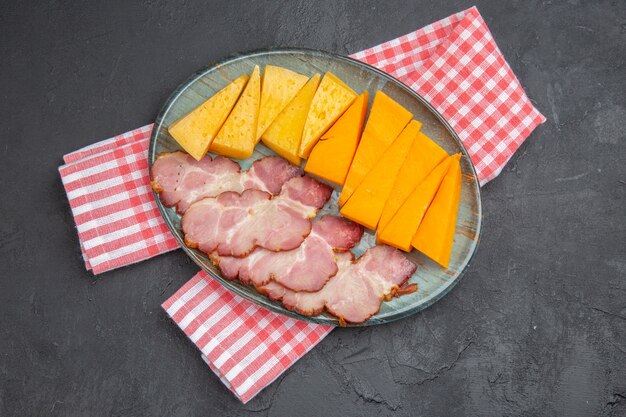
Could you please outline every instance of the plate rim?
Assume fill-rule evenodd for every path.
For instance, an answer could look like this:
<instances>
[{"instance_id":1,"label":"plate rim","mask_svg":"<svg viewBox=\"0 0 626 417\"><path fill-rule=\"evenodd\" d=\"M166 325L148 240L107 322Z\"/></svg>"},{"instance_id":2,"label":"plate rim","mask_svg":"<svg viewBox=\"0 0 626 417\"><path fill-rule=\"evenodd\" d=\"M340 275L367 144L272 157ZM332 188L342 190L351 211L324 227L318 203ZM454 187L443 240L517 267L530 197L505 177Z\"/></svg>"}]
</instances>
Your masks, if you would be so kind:
<instances>
[{"instance_id":1,"label":"plate rim","mask_svg":"<svg viewBox=\"0 0 626 417\"><path fill-rule=\"evenodd\" d=\"M475 167L467 150L461 139L448 122L427 100L400 80L371 65L348 56L326 51L320 49L285 47L287 48L258 49L232 54L222 59L204 66L196 71L177 86L167 98L156 116L150 138L148 152L148 176L155 159L155 151L157 134L163 127L163 119L179 96L192 84L207 73L220 67L242 59L248 59L255 56L288 53L298 53L324 55L331 58L349 62L354 65L362 66L397 85L427 108L446 129L456 142L467 160L475 181L471 181L477 196L478 206L475 245L464 261L465 265L453 281L419 305L396 310L390 315L386 317L384 322L373 320L377 313L369 319L362 323L346 323L343 327L363 327L384 324L399 320L416 314L431 306L442 298L454 288L466 273L474 258L480 244L481 237L483 216L481 187ZM172 234L186 254L204 271L228 290L261 307L292 318L309 322L331 326L340 327L338 320L320 319L316 316L305 316L285 308L281 309L268 299L267 301L255 299L225 278L204 267L202 261L194 251L186 246L182 238L174 231L165 208L155 190L151 189L161 216Z\"/></svg>"}]
</instances>

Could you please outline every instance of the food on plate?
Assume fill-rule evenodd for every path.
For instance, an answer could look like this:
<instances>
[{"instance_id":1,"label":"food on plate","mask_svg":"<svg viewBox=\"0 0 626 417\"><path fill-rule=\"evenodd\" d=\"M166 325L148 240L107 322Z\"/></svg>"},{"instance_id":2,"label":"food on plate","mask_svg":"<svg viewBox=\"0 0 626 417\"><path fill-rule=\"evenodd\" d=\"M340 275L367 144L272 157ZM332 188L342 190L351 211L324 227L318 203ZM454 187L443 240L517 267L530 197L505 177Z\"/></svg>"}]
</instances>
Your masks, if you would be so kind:
<instances>
[{"instance_id":1,"label":"food on plate","mask_svg":"<svg viewBox=\"0 0 626 417\"><path fill-rule=\"evenodd\" d=\"M308 79L306 76L282 67L270 65L266 65L263 74L261 88L261 94L259 114L255 135L255 139L257 143L264 132L285 107L295 96L300 89L304 86Z\"/></svg>"},{"instance_id":2,"label":"food on plate","mask_svg":"<svg viewBox=\"0 0 626 417\"><path fill-rule=\"evenodd\" d=\"M355 92L331 72L327 72L322 79L313 99L307 117L303 132L298 155L302 158L308 158L311 150L321 136L344 112L347 109L357 96Z\"/></svg>"},{"instance_id":3,"label":"food on plate","mask_svg":"<svg viewBox=\"0 0 626 417\"><path fill-rule=\"evenodd\" d=\"M448 170L412 241L412 246L443 267L448 268L451 255L457 219L462 183L462 178L459 155L451 164Z\"/></svg>"},{"instance_id":4,"label":"food on plate","mask_svg":"<svg viewBox=\"0 0 626 417\"><path fill-rule=\"evenodd\" d=\"M322 136L312 150L305 166L305 171L338 185L343 185L359 142L368 106L368 94L366 90L356 99L345 112Z\"/></svg>"},{"instance_id":5,"label":"food on plate","mask_svg":"<svg viewBox=\"0 0 626 417\"><path fill-rule=\"evenodd\" d=\"M330 313L338 317L341 324L364 322L379 311L383 300L388 300L393 297L416 291L416 285L405 286L408 279L416 270L416 265L410 261L399 251L388 246L381 245L369 248L358 260L353 261L354 257L350 252L341 253L337 254L339 270L335 276L331 278L321 290L317 292L292 291L276 282L272 282L257 288L272 299L281 301L284 306L301 314L310 316L319 314L325 309Z\"/></svg>"},{"instance_id":6,"label":"food on plate","mask_svg":"<svg viewBox=\"0 0 626 417\"><path fill-rule=\"evenodd\" d=\"M320 82L320 74L315 74L298 92L295 96L279 114L261 136L263 143L275 152L292 163L299 166L301 162L301 158L298 155L303 129L305 124L311 102Z\"/></svg>"},{"instance_id":7,"label":"food on plate","mask_svg":"<svg viewBox=\"0 0 626 417\"><path fill-rule=\"evenodd\" d=\"M209 154L198 161L182 151L160 154L151 169L152 187L157 193L165 206L170 207L176 206L177 212L184 213L191 204L205 197L215 197L221 193L227 191L242 192L246 189L255 189L268 192L273 195L277 195L286 181L301 174L300 170L283 159L275 156L266 156L254 162L248 171L241 172L239 164L227 158L219 156L213 159Z\"/></svg>"},{"instance_id":8,"label":"food on plate","mask_svg":"<svg viewBox=\"0 0 626 417\"><path fill-rule=\"evenodd\" d=\"M227 118L241 93L248 80L248 75L242 75L186 115L169 126L168 130L171 135L180 145L184 149L197 160L200 160L206 153L213 139Z\"/></svg>"},{"instance_id":9,"label":"food on plate","mask_svg":"<svg viewBox=\"0 0 626 417\"><path fill-rule=\"evenodd\" d=\"M408 252L411 250L411 243L426 212L437 192L443 179L448 171L452 163L458 162L459 154L447 157L411 192L406 200L400 207L388 223L379 229L376 237L377 241L390 245Z\"/></svg>"},{"instance_id":10,"label":"food on plate","mask_svg":"<svg viewBox=\"0 0 626 417\"><path fill-rule=\"evenodd\" d=\"M284 184L279 195L275 197L264 191L249 189L240 194L235 192L225 192L214 198L205 198L191 205L183 215L181 223L186 245L210 254L215 251L222 256L245 256L258 246L274 251L296 249L311 231L311 223L309 219L313 218L328 200L332 192L331 188L309 177L293 177Z\"/></svg>"},{"instance_id":11,"label":"food on plate","mask_svg":"<svg viewBox=\"0 0 626 417\"><path fill-rule=\"evenodd\" d=\"M460 153L451 156L421 131L421 125L408 110L381 91L377 91L368 118L368 91L359 95L331 72L309 76L268 64L263 71L256 65L250 76L244 74L169 127L170 133L188 153L179 151L159 155L151 169L151 184L165 206L175 208L182 217L180 222L185 244L206 253L225 278L238 280L303 315L316 315L325 311L337 317L340 324L364 322L378 312L384 300L416 291L418 285L406 283L417 267L398 249L408 252L415 248L445 268L449 266L459 207L461 187ZM333 189L301 172L302 157L306 159L305 172L342 187L338 201L342 217L329 214L313 219L331 197ZM250 158L259 139L279 156L267 156L256 161L244 172L232 158ZM363 242L369 248L356 260L351 251L360 242L364 232L363 226L376 231L376 246ZM207 149L221 156L205 155Z\"/></svg>"},{"instance_id":12,"label":"food on plate","mask_svg":"<svg viewBox=\"0 0 626 417\"><path fill-rule=\"evenodd\" d=\"M420 184L432 170L448 156L446 151L425 135L424 133L420 132L414 142L398 174L392 190L387 199L379 221L378 227L381 231L412 192L416 186Z\"/></svg>"},{"instance_id":13,"label":"food on plate","mask_svg":"<svg viewBox=\"0 0 626 417\"><path fill-rule=\"evenodd\" d=\"M229 279L239 278L242 283L258 286L274 281L293 291L319 291L338 270L336 259L336 252L344 252L349 250L360 241L364 229L359 225L341 217L326 215L313 221L311 232L298 248L288 251L275 252L260 248L256 249L247 256L242 258L223 256L213 253L210 257L214 264L218 265L224 276Z\"/></svg>"},{"instance_id":14,"label":"food on plate","mask_svg":"<svg viewBox=\"0 0 626 417\"><path fill-rule=\"evenodd\" d=\"M421 127L420 123L413 120L404 129L366 175L347 201L340 210L342 215L372 230L376 229L379 219L401 167L414 140L417 136Z\"/></svg>"},{"instance_id":15,"label":"food on plate","mask_svg":"<svg viewBox=\"0 0 626 417\"><path fill-rule=\"evenodd\" d=\"M259 111L260 93L260 72L257 64L254 69L246 86L230 114L219 131L209 147L210 151L225 156L241 159L249 158L252 154L256 143L256 130Z\"/></svg>"},{"instance_id":16,"label":"food on plate","mask_svg":"<svg viewBox=\"0 0 626 417\"><path fill-rule=\"evenodd\" d=\"M353 192L385 151L402 131L413 116L410 112L379 90L375 96L365 128L339 198L339 204L342 205L346 203Z\"/></svg>"}]
</instances>

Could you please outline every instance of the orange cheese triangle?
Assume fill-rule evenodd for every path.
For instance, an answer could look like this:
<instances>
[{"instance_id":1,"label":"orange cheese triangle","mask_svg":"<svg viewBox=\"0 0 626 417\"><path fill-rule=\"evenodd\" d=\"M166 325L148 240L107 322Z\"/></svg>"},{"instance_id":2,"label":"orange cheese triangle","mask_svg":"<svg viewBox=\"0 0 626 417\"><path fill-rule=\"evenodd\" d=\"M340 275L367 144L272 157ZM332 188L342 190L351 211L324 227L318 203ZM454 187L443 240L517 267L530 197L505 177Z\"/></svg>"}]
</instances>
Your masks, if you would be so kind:
<instances>
[{"instance_id":1,"label":"orange cheese triangle","mask_svg":"<svg viewBox=\"0 0 626 417\"><path fill-rule=\"evenodd\" d=\"M299 156L307 159L313 147L322 135L346 110L358 95L353 90L331 72L327 72L324 76L316 92L311 104L303 132L299 152Z\"/></svg>"},{"instance_id":2,"label":"orange cheese triangle","mask_svg":"<svg viewBox=\"0 0 626 417\"><path fill-rule=\"evenodd\" d=\"M451 165L421 223L412 241L413 247L420 251L443 267L448 268L451 255L457 219L462 183L462 178L459 158Z\"/></svg>"},{"instance_id":3,"label":"orange cheese triangle","mask_svg":"<svg viewBox=\"0 0 626 417\"><path fill-rule=\"evenodd\" d=\"M420 132L409 152L405 161L400 170L395 183L383 210L379 223L379 229L383 229L388 222L411 193L428 175L428 174L448 156L446 152L438 145L424 134Z\"/></svg>"},{"instance_id":4,"label":"orange cheese triangle","mask_svg":"<svg viewBox=\"0 0 626 417\"><path fill-rule=\"evenodd\" d=\"M346 111L320 139L311 152L305 166L305 171L325 179L338 185L343 185L358 145L360 139L368 104L368 92L364 91L351 105Z\"/></svg>"},{"instance_id":5,"label":"orange cheese triangle","mask_svg":"<svg viewBox=\"0 0 626 417\"><path fill-rule=\"evenodd\" d=\"M339 205L345 204L363 179L376 163L381 156L401 132L413 116L409 111L379 90L375 96L374 101L364 131L341 193L339 200Z\"/></svg>"},{"instance_id":6,"label":"orange cheese triangle","mask_svg":"<svg viewBox=\"0 0 626 417\"><path fill-rule=\"evenodd\" d=\"M300 165L301 159L298 154L302 133L309 109L312 100L320 81L320 74L315 74L300 90L296 95L274 120L261 136L262 142L279 155L296 165Z\"/></svg>"},{"instance_id":7,"label":"orange cheese triangle","mask_svg":"<svg viewBox=\"0 0 626 417\"><path fill-rule=\"evenodd\" d=\"M200 160L206 153L213 139L227 118L241 93L248 80L248 75L242 75L183 117L179 119L169 126L168 130L171 135L181 146L186 151L197 160Z\"/></svg>"},{"instance_id":8,"label":"orange cheese triangle","mask_svg":"<svg viewBox=\"0 0 626 417\"><path fill-rule=\"evenodd\" d=\"M414 140L419 132L421 126L420 122L412 121L396 139L366 176L340 211L342 215L371 229L375 229L387 199L395 181L398 173Z\"/></svg>"},{"instance_id":9,"label":"orange cheese triangle","mask_svg":"<svg viewBox=\"0 0 626 417\"><path fill-rule=\"evenodd\" d=\"M256 128L255 139L258 141L264 132L285 107L295 96L300 89L304 86L308 79L308 77L285 68L271 65L266 65L263 73L261 90L262 88L260 103L258 121Z\"/></svg>"},{"instance_id":10,"label":"orange cheese triangle","mask_svg":"<svg viewBox=\"0 0 626 417\"><path fill-rule=\"evenodd\" d=\"M450 166L458 160L458 155L454 155L447 158L431 171L428 175L410 194L391 219L385 226L381 226L376 237L377 242L384 243L408 252L411 250L412 239L416 233L420 224Z\"/></svg>"},{"instance_id":11,"label":"orange cheese triangle","mask_svg":"<svg viewBox=\"0 0 626 417\"><path fill-rule=\"evenodd\" d=\"M209 151L222 155L234 158L245 159L250 157L254 150L256 144L255 135L258 116L260 96L260 74L258 64L254 69L246 86L230 115L213 141L210 146Z\"/></svg>"}]
</instances>

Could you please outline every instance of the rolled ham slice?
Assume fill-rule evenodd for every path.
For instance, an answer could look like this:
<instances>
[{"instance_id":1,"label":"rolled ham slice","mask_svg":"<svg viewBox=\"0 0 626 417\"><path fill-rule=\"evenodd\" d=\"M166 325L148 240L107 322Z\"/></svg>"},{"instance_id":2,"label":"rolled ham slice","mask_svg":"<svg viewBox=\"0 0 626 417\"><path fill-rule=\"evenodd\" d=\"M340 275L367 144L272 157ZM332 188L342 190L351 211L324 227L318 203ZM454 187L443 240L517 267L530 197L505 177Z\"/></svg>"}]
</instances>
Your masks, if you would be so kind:
<instances>
[{"instance_id":1,"label":"rolled ham slice","mask_svg":"<svg viewBox=\"0 0 626 417\"><path fill-rule=\"evenodd\" d=\"M378 312L383 301L395 296L399 296L416 290L416 284L404 287L409 277L416 271L416 266L411 262L398 250L385 245L379 245L369 249L355 262L350 252L337 254L338 271L319 292L293 291L275 281L256 288L274 300L280 300L286 308L308 316L317 315L326 310L339 318L340 324L351 323L362 323Z\"/></svg>"},{"instance_id":2,"label":"rolled ham slice","mask_svg":"<svg viewBox=\"0 0 626 417\"><path fill-rule=\"evenodd\" d=\"M269 192L252 189L248 189L239 194L235 192L225 192L214 198L205 198L191 205L182 217L182 227L186 244L209 254L215 251L219 256L246 257L256 246L272 251L292 250L298 247L311 232L311 220L330 198L333 189L309 177L292 177L283 186L279 195L273 198Z\"/></svg>"},{"instance_id":3,"label":"rolled ham slice","mask_svg":"<svg viewBox=\"0 0 626 417\"><path fill-rule=\"evenodd\" d=\"M276 156L268 156L255 161L248 171L241 172L240 167L237 163L227 158L219 156L214 158L208 155L198 161L186 153L178 151L161 154L154 163L151 170L152 179L151 184L165 206L170 207L176 206L176 210L182 215L191 204L203 198L216 196L227 191L232 191L240 193L247 189L254 189L267 192L273 195L277 195L286 181L302 174L301 170L284 159Z\"/></svg>"},{"instance_id":4,"label":"rolled ham slice","mask_svg":"<svg viewBox=\"0 0 626 417\"><path fill-rule=\"evenodd\" d=\"M258 287L267 284L272 280L293 291L305 291L312 292L319 291L338 270L336 252L343 252L347 251L356 245L362 237L363 231L362 226L342 217L326 215L312 222L312 231L298 248L288 251L275 252L260 248L256 249L246 257L241 258L222 256L216 253L211 254L210 258L220 269L225 277L231 279L239 278L243 283L250 284Z\"/></svg>"}]
</instances>

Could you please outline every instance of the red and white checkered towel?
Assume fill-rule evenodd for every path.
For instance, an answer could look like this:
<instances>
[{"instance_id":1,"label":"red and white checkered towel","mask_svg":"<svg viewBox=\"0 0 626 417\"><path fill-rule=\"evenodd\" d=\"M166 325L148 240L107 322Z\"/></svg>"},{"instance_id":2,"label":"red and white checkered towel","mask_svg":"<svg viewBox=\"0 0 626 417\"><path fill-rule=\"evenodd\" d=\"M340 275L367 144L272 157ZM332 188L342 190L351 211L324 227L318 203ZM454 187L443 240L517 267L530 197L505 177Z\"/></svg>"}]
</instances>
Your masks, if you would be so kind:
<instances>
[{"instance_id":1,"label":"red and white checkered towel","mask_svg":"<svg viewBox=\"0 0 626 417\"><path fill-rule=\"evenodd\" d=\"M519 146L545 118L532 105L501 53L476 8L471 8L403 36L359 53L354 57L377 67L402 81L426 98L447 120L461 138L473 161L482 185L496 177ZM76 223L86 267L96 274L143 260L179 247L161 218L150 190L147 159L148 140L152 126L148 125L64 156L65 164L59 169ZM226 290L201 271L163 304L164 309L198 347L211 368L234 394L245 403L276 378L331 331L330 327L302 322L267 311Z\"/></svg>"},{"instance_id":2,"label":"red and white checkered towel","mask_svg":"<svg viewBox=\"0 0 626 417\"><path fill-rule=\"evenodd\" d=\"M536 127L545 121L545 117L533 106L496 44L486 24L476 8L471 8L401 37L352 55L357 59L373 65L402 81L432 104L444 117L458 134L471 157L482 186L497 176L513 154Z\"/></svg>"},{"instance_id":3,"label":"red and white checkered towel","mask_svg":"<svg viewBox=\"0 0 626 417\"><path fill-rule=\"evenodd\" d=\"M163 308L200 350L210 367L227 386L236 395L245 403L280 375L332 330L330 326L319 325L291 318L262 308L229 291L203 271L197 274L170 298L163 304Z\"/></svg>"},{"instance_id":4,"label":"red and white checkered towel","mask_svg":"<svg viewBox=\"0 0 626 417\"><path fill-rule=\"evenodd\" d=\"M96 274L143 260L180 247L160 216L152 194L148 172L147 152L152 125L148 125L87 147L64 156L65 164L59 169L77 227L82 252L86 267Z\"/></svg>"}]
</instances>

